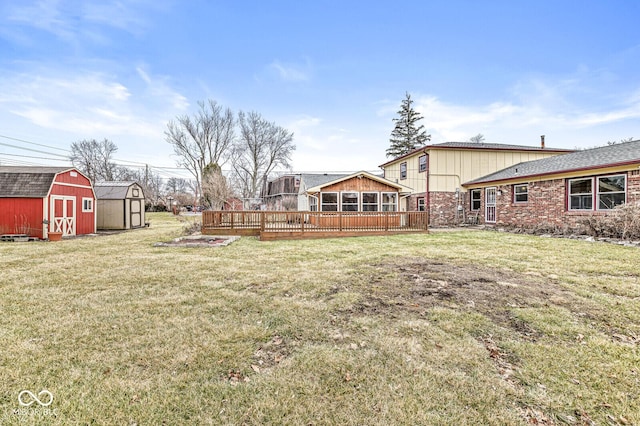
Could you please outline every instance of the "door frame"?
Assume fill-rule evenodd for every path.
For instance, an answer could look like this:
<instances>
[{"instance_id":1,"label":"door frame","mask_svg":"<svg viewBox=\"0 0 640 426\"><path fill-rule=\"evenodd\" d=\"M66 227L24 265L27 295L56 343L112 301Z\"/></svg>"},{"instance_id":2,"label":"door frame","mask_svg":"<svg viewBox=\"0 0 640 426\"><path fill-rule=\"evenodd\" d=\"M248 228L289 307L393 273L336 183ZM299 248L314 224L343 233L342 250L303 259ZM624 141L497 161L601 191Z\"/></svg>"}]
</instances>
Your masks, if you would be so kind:
<instances>
[{"instance_id":1,"label":"door frame","mask_svg":"<svg viewBox=\"0 0 640 426\"><path fill-rule=\"evenodd\" d=\"M49 232L62 232L64 236L72 236L76 235L76 197L70 196L52 195L50 198L50 227ZM62 201L62 216L56 217L56 201L58 200ZM72 202L71 213L69 216L68 207L68 201Z\"/></svg>"}]
</instances>

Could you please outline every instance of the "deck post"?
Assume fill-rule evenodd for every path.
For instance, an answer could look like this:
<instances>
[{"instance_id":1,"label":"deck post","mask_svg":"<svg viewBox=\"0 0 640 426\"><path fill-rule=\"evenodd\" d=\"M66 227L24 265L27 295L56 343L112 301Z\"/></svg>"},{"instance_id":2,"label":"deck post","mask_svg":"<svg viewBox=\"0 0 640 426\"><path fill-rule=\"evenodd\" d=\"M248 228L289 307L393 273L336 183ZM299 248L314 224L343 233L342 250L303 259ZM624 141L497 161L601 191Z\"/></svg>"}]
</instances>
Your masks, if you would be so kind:
<instances>
[{"instance_id":1,"label":"deck post","mask_svg":"<svg viewBox=\"0 0 640 426\"><path fill-rule=\"evenodd\" d=\"M259 211L260 217L260 227L261 231L265 231L265 213L267 212L262 211L260 213Z\"/></svg>"}]
</instances>

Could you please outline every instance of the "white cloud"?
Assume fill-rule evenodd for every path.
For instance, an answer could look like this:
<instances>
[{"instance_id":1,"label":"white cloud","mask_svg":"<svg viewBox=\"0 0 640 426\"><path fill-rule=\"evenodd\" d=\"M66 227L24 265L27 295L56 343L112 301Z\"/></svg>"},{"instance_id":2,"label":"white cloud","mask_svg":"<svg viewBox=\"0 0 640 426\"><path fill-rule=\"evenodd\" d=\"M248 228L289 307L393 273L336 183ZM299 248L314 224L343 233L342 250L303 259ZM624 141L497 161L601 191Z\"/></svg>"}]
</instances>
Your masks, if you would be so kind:
<instances>
[{"instance_id":1,"label":"white cloud","mask_svg":"<svg viewBox=\"0 0 640 426\"><path fill-rule=\"evenodd\" d=\"M304 65L288 64L281 63L280 61L273 61L269 66L269 68L277 73L277 74L282 80L290 82L295 82L306 81L310 80L310 66L308 62Z\"/></svg>"},{"instance_id":2,"label":"white cloud","mask_svg":"<svg viewBox=\"0 0 640 426\"><path fill-rule=\"evenodd\" d=\"M120 148L120 158L137 158L164 153L165 160L160 163L169 165L173 163L170 146L163 141L167 122L188 107L187 99L171 87L165 77L152 75L139 69L140 80L121 81L115 76L103 73L56 71L44 69L34 74L22 73L8 75L0 81L0 126L8 130L18 127L13 122L22 122L22 128L29 129L30 134L45 133L49 141L60 140L67 142L88 138L111 138ZM15 133L17 137L29 138L26 134Z\"/></svg>"},{"instance_id":3,"label":"white cloud","mask_svg":"<svg viewBox=\"0 0 640 426\"><path fill-rule=\"evenodd\" d=\"M618 125L627 120L640 120L640 97L636 93L613 104L599 105L579 103L573 99L576 89L575 82L566 81L554 86L537 81L528 83L529 90L523 90L523 84L515 90L518 95L508 100L497 101L481 105L474 105L449 103L430 95L416 97L414 107L424 118L423 122L434 142L451 141L464 141L478 133L486 134L488 142L514 143L514 140L491 140L501 135L516 139L529 139L531 134L548 131L560 133L569 137L572 131L576 134L576 138L586 130L600 126Z\"/></svg>"}]
</instances>

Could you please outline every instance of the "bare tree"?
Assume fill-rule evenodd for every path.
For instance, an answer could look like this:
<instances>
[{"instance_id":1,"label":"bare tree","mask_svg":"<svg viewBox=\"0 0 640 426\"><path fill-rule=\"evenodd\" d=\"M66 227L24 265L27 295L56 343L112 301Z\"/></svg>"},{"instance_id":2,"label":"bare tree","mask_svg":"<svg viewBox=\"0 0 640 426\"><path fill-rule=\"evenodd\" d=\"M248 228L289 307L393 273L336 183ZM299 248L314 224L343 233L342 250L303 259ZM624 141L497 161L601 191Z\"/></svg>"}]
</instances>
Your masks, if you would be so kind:
<instances>
[{"instance_id":1,"label":"bare tree","mask_svg":"<svg viewBox=\"0 0 640 426\"><path fill-rule=\"evenodd\" d=\"M261 115L255 112L246 113L240 112L238 116L240 131L239 139L234 150L233 166L235 179L243 198L252 198L257 196L261 187L266 181L270 173L277 167L289 168L292 154L295 149L293 142L293 133L264 119Z\"/></svg>"},{"instance_id":2,"label":"bare tree","mask_svg":"<svg viewBox=\"0 0 640 426\"><path fill-rule=\"evenodd\" d=\"M117 179L120 173L119 167L114 161L112 156L118 149L115 143L107 139L105 139L99 142L94 139L88 140L84 140L71 143L71 152L70 159L74 167L77 168L94 182L100 180L111 181Z\"/></svg>"},{"instance_id":3,"label":"bare tree","mask_svg":"<svg viewBox=\"0 0 640 426\"><path fill-rule=\"evenodd\" d=\"M166 191L171 194L175 194L185 192L187 192L187 181L184 179L172 177L167 180L166 187Z\"/></svg>"},{"instance_id":4,"label":"bare tree","mask_svg":"<svg viewBox=\"0 0 640 426\"><path fill-rule=\"evenodd\" d=\"M469 141L475 143L483 143L485 139L484 135L480 133L477 134L477 135L470 138Z\"/></svg>"},{"instance_id":5,"label":"bare tree","mask_svg":"<svg viewBox=\"0 0 640 426\"><path fill-rule=\"evenodd\" d=\"M179 158L179 164L187 169L196 178L198 193L202 194L202 180L205 167L209 164L224 164L230 154L234 138L235 121L234 116L230 109L224 109L213 100L208 100L206 103L202 101L198 102L200 109L193 117L185 115L177 117L174 121L169 122L165 135L167 142L173 145L174 152Z\"/></svg>"}]
</instances>

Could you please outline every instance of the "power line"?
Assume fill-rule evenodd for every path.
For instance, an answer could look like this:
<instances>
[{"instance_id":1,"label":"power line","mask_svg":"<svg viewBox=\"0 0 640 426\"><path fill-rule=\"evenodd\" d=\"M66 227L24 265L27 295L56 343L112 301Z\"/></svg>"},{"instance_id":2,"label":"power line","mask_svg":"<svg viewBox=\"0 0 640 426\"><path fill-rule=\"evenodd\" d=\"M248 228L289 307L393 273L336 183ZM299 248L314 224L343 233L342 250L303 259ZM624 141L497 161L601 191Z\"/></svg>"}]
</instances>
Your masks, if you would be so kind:
<instances>
[{"instance_id":1,"label":"power line","mask_svg":"<svg viewBox=\"0 0 640 426\"><path fill-rule=\"evenodd\" d=\"M0 156L8 156L26 158L40 159L44 160L57 161L63 161L67 162L70 161L66 158L64 159L54 158L40 157L23 155L17 154L4 153L0 153Z\"/></svg>"},{"instance_id":2,"label":"power line","mask_svg":"<svg viewBox=\"0 0 640 426\"><path fill-rule=\"evenodd\" d=\"M43 147L47 148L54 149L66 152L70 152L69 150L52 146L48 145L41 144L21 139L8 136L4 135L0 135L1 138L12 140L29 144Z\"/></svg>"},{"instance_id":3,"label":"power line","mask_svg":"<svg viewBox=\"0 0 640 426\"><path fill-rule=\"evenodd\" d=\"M0 145L5 146L12 148L20 149L28 151L33 152L49 155L58 156L63 158L67 158L69 157L64 155L34 149L30 148L22 147L14 145L4 143L0 142Z\"/></svg>"}]
</instances>

